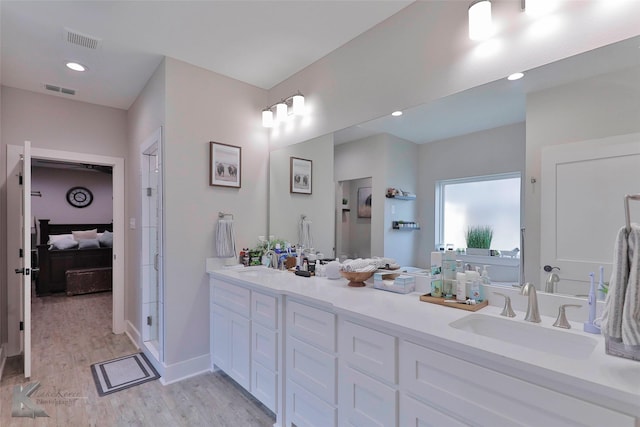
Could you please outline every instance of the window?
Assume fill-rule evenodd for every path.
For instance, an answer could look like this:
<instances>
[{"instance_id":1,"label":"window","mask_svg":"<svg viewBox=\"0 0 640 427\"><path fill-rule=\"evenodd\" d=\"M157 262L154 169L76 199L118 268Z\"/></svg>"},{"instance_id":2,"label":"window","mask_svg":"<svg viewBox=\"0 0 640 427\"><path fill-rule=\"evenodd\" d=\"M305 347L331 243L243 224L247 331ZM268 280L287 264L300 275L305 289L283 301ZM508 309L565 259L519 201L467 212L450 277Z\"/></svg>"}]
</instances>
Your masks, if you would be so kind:
<instances>
[{"instance_id":1,"label":"window","mask_svg":"<svg viewBox=\"0 0 640 427\"><path fill-rule=\"evenodd\" d=\"M520 246L520 197L521 181L520 172L505 174L440 181L436 183L436 245L453 245L453 248L466 248L465 232L469 226L491 226L493 230L492 249L503 250L511 250Z\"/></svg>"}]
</instances>

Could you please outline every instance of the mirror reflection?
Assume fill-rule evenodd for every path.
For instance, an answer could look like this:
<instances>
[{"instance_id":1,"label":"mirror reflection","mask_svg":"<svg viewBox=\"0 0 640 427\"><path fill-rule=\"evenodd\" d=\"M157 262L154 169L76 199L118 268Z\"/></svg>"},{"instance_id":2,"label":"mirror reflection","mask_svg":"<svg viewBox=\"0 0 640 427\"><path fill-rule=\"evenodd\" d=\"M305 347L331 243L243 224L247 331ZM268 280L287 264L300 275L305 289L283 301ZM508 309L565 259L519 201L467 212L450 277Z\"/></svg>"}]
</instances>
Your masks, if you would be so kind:
<instances>
[{"instance_id":1,"label":"mirror reflection","mask_svg":"<svg viewBox=\"0 0 640 427\"><path fill-rule=\"evenodd\" d=\"M504 79L406 110L400 117L383 117L345 129L315 140L275 150L271 154L270 234L296 233L295 217L283 222L282 210L314 212L314 235L328 237L322 250L326 253L363 256L351 248L362 235L345 234L341 199L347 198L353 215L355 196L344 197L344 182L365 177L371 178L370 255L395 258L400 265L428 268L432 251L439 245L448 244L446 226L452 216L464 216L464 207L449 209L445 215L438 183L454 180L481 180L493 177L511 176L520 178L520 214L510 213L509 221L526 229L523 248L518 235L507 237L505 247L490 246L496 256L461 254L466 262L474 266L490 265L491 279L498 282L515 283L520 281L520 258L524 251L524 277L542 291L579 295L588 294L589 272L595 272L597 281L600 266L604 266L603 281L610 276L614 242L617 231L624 223L623 197L628 193L639 193L640 171L640 78L639 36L525 72L522 79L515 81ZM331 202L304 202L315 206L313 211L298 205L300 201L283 199L279 182L289 177L282 159L293 155L314 160L314 199L321 196L316 188L324 179ZM409 201L385 197L388 188L397 188L417 196ZM414 231L400 231L392 226L399 221L413 222L421 226ZM324 176L317 175L316 154L326 162ZM494 216L502 215L507 209L491 198ZM640 204L631 205L631 218L640 218ZM329 218L333 224L315 224L321 218ZM273 206L285 206L276 216ZM465 226L483 226L462 221Z\"/></svg>"}]
</instances>

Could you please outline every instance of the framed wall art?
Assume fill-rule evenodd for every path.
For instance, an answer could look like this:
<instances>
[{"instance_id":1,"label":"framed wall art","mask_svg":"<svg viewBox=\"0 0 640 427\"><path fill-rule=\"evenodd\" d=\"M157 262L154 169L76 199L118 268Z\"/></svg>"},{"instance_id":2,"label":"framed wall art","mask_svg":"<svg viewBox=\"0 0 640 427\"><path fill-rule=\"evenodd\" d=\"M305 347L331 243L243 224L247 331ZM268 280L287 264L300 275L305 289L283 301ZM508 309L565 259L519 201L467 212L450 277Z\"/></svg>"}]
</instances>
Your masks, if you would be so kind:
<instances>
[{"instance_id":1,"label":"framed wall art","mask_svg":"<svg viewBox=\"0 0 640 427\"><path fill-rule=\"evenodd\" d=\"M219 186L241 188L241 147L215 142L211 141L210 146L210 186Z\"/></svg>"},{"instance_id":2,"label":"framed wall art","mask_svg":"<svg viewBox=\"0 0 640 427\"><path fill-rule=\"evenodd\" d=\"M290 157L290 193L312 194L312 161L310 160L293 157Z\"/></svg>"},{"instance_id":3,"label":"framed wall art","mask_svg":"<svg viewBox=\"0 0 640 427\"><path fill-rule=\"evenodd\" d=\"M359 187L357 193L357 213L359 218L371 218L372 200L372 187Z\"/></svg>"}]
</instances>

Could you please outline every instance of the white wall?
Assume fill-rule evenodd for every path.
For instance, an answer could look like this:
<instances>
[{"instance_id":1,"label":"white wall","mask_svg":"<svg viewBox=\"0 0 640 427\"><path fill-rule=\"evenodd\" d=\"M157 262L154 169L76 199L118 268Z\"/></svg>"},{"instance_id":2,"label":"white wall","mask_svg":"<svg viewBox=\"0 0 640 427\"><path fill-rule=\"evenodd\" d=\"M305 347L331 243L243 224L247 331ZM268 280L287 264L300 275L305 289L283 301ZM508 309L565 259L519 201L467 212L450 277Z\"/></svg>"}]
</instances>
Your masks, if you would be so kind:
<instances>
[{"instance_id":1,"label":"white wall","mask_svg":"<svg viewBox=\"0 0 640 427\"><path fill-rule=\"evenodd\" d=\"M529 94L527 98L526 127L526 170L524 192L525 228L526 226L525 277L535 283L540 276L541 267L540 250L540 185L529 183L531 178L540 179L542 149L546 146L575 142L640 132L640 68L637 67Z\"/></svg>"},{"instance_id":2,"label":"white wall","mask_svg":"<svg viewBox=\"0 0 640 427\"><path fill-rule=\"evenodd\" d=\"M417 260L417 265L421 267L430 267L430 254L435 248L435 187L438 180L451 179L512 172L521 172L524 176L525 154L525 123L510 125L425 144L418 146L419 160L418 175L419 189L417 201L420 205L420 221L422 228Z\"/></svg>"},{"instance_id":3,"label":"white wall","mask_svg":"<svg viewBox=\"0 0 640 427\"><path fill-rule=\"evenodd\" d=\"M495 39L495 53L481 55L482 44L468 40L467 17L468 1L416 1L390 18L269 90L269 101L274 102L299 90L305 94L309 112L308 120L301 122L290 131L271 136L271 143L276 147L303 141L385 115L394 110L418 105L505 77L515 70L526 70L640 34L637 19L640 14L640 1L563 1L554 13L556 25L546 34L536 34L533 28L536 20L521 12L519 1L494 1L494 20L499 29Z\"/></svg>"},{"instance_id":4,"label":"white wall","mask_svg":"<svg viewBox=\"0 0 640 427\"><path fill-rule=\"evenodd\" d=\"M50 219L52 223L64 224L99 223L111 223L113 219L113 203L112 176L106 173L91 171L59 169L44 167L32 167L32 190L41 192L41 197L31 197L31 204L32 216L38 219ZM90 190L93 195L93 202L88 206L80 208L72 206L67 202L66 195L69 189L78 186L82 186Z\"/></svg>"},{"instance_id":5,"label":"white wall","mask_svg":"<svg viewBox=\"0 0 640 427\"><path fill-rule=\"evenodd\" d=\"M204 260L215 255L214 230L218 212L222 211L234 214L237 247L252 246L259 235L265 235L267 228L268 160L268 143L266 130L261 126L260 112L266 103L266 91L182 62L166 58L166 84L165 171L165 362L168 366L196 359L209 364L209 283ZM209 186L209 141L214 141L242 147L241 189Z\"/></svg>"},{"instance_id":6,"label":"white wall","mask_svg":"<svg viewBox=\"0 0 640 427\"><path fill-rule=\"evenodd\" d=\"M403 265L413 265L418 236L418 232L400 232L392 229L392 221L396 219L409 220L416 220L416 208L413 202L388 201L385 197L387 187L399 188L415 193L417 189L417 145L386 134L380 134L341 145L335 147L334 178L336 182L371 177L372 181L371 255L395 258L397 262ZM355 200L350 200L352 212L356 209ZM396 205L396 214L391 214L391 205Z\"/></svg>"},{"instance_id":7,"label":"white wall","mask_svg":"<svg viewBox=\"0 0 640 427\"><path fill-rule=\"evenodd\" d=\"M334 154L333 135L328 135L299 144L270 152L269 211L269 234L295 244L298 243L298 227L300 220L300 215L304 214L312 223L311 227L314 249L328 257L334 256L334 235L332 231L335 226L334 185L333 181L334 167ZM312 161L312 195L290 193L290 157L304 158Z\"/></svg>"},{"instance_id":8,"label":"white wall","mask_svg":"<svg viewBox=\"0 0 640 427\"><path fill-rule=\"evenodd\" d=\"M126 194L127 218L134 218L137 224L141 224L142 209L141 192L140 148L142 143L157 129L165 124L166 97L165 78L165 60L158 67L128 111L128 135L129 143L126 166ZM131 229L127 224L126 231L126 277L127 285L125 291L125 316L128 332L133 339L139 341L142 328L141 320L142 292L141 274L142 256L142 228Z\"/></svg>"}]
</instances>

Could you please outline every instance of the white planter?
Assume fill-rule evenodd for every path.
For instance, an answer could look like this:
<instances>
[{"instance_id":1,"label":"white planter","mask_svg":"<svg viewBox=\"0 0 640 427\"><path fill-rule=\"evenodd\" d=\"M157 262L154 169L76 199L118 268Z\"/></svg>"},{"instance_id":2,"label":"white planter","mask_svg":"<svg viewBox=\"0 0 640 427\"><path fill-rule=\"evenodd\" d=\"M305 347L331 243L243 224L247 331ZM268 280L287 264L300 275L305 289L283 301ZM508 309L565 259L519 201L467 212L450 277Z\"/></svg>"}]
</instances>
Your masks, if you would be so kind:
<instances>
[{"instance_id":1,"label":"white planter","mask_svg":"<svg viewBox=\"0 0 640 427\"><path fill-rule=\"evenodd\" d=\"M469 255L486 256L490 256L490 249L472 248L467 248L466 250L466 254Z\"/></svg>"}]
</instances>

